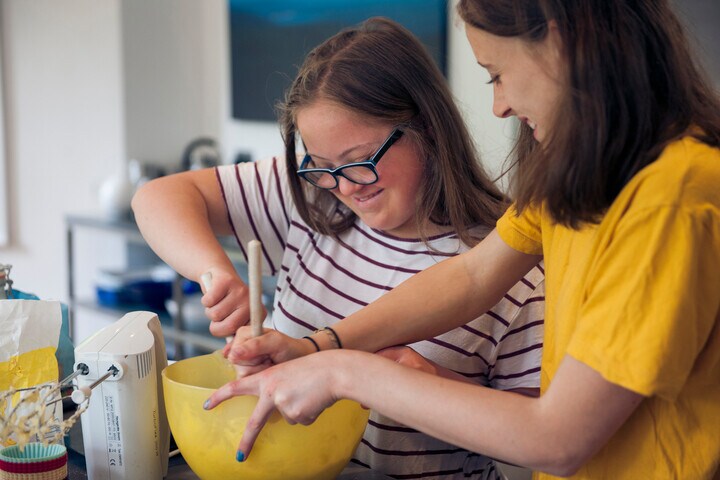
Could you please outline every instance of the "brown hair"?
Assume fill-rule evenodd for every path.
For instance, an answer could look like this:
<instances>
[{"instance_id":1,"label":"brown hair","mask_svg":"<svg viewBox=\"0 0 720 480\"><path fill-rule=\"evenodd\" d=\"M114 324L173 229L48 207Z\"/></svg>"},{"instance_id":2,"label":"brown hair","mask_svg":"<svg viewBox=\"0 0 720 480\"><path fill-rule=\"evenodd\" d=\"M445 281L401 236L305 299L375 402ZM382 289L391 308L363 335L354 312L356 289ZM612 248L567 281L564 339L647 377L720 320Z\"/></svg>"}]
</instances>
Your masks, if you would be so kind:
<instances>
[{"instance_id":1,"label":"brown hair","mask_svg":"<svg viewBox=\"0 0 720 480\"><path fill-rule=\"evenodd\" d=\"M668 143L689 134L711 146L720 146L720 102L694 59L680 22L665 0L461 0L458 9L463 20L471 26L499 36L523 38L530 46L547 35L549 20L557 24L568 66L568 93L558 109L551 139L540 150L526 126L522 126L515 151L517 166L513 187L519 212L528 204L544 202L555 221L577 229L582 222L597 222L631 178L643 168L655 160Z\"/></svg>"},{"instance_id":2,"label":"brown hair","mask_svg":"<svg viewBox=\"0 0 720 480\"><path fill-rule=\"evenodd\" d=\"M285 146L287 168L290 173L298 169L296 153L296 119L298 111L321 99L331 101L370 120L401 127L404 133L403 141L412 141L424 162L424 172L415 214L423 241L428 239L425 230L429 222L452 226L464 244L473 245L480 239L472 238L468 229L477 225L492 227L507 206L505 197L487 177L480 166L468 132L441 73L421 43L407 30L393 21L382 18L372 18L355 27L343 30L312 50L306 58L279 109L280 122ZM303 220L317 232L336 236L351 227L357 217L330 192L313 187L291 173L289 181L294 201Z\"/></svg>"}]
</instances>

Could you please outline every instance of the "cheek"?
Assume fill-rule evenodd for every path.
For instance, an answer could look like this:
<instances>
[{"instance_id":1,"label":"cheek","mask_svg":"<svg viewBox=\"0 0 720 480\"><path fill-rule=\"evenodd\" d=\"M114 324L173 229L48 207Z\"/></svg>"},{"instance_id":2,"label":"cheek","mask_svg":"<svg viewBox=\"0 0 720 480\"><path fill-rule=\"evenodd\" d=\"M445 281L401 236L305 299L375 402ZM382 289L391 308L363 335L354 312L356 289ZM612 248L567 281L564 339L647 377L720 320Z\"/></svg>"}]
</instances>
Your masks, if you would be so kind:
<instances>
[{"instance_id":1,"label":"cheek","mask_svg":"<svg viewBox=\"0 0 720 480\"><path fill-rule=\"evenodd\" d=\"M526 106L532 110L528 113L534 114L538 121L544 123L547 128L547 121L552 119L554 113L560 100L561 94L560 88L557 82L545 75L542 76L538 75L534 78L539 78L543 81L531 82L526 82L523 86L526 92L532 92L532 95L528 95L525 100Z\"/></svg>"},{"instance_id":2,"label":"cheek","mask_svg":"<svg viewBox=\"0 0 720 480\"><path fill-rule=\"evenodd\" d=\"M391 166L388 165L385 172L379 169L379 173L383 182L384 188L391 188L398 192L402 192L404 196L411 196L414 200L414 195L420 188L423 175L423 168L419 161L405 161L399 162Z\"/></svg>"},{"instance_id":3,"label":"cheek","mask_svg":"<svg viewBox=\"0 0 720 480\"><path fill-rule=\"evenodd\" d=\"M424 176L424 169L422 164L416 164L408 171L407 180L409 190L412 190L413 194L417 194L421 190Z\"/></svg>"},{"instance_id":4,"label":"cheek","mask_svg":"<svg viewBox=\"0 0 720 480\"><path fill-rule=\"evenodd\" d=\"M394 202L400 212L404 212L404 214L411 214L416 210L423 184L423 171L421 167L416 165L409 169L405 170L399 179L395 190L396 194L394 198Z\"/></svg>"}]
</instances>

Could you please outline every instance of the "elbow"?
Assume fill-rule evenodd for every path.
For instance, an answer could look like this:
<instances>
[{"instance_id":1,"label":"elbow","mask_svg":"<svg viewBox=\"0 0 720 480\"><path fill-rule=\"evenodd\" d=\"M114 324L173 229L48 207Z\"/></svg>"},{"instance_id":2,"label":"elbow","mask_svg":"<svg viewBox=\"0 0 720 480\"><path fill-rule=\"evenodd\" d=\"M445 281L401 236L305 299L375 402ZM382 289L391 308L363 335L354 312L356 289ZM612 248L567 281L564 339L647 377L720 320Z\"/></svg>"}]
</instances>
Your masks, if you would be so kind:
<instances>
[{"instance_id":1,"label":"elbow","mask_svg":"<svg viewBox=\"0 0 720 480\"><path fill-rule=\"evenodd\" d=\"M137 213L137 209L141 207L142 204L143 190L147 185L141 185L133 194L131 200L131 208L133 212Z\"/></svg>"},{"instance_id":2,"label":"elbow","mask_svg":"<svg viewBox=\"0 0 720 480\"><path fill-rule=\"evenodd\" d=\"M558 477L569 477L577 473L582 465L582 463L572 461L572 459L568 459L568 460L553 462L552 465L548 465L547 468L542 468L541 470L546 473Z\"/></svg>"},{"instance_id":3,"label":"elbow","mask_svg":"<svg viewBox=\"0 0 720 480\"><path fill-rule=\"evenodd\" d=\"M137 214L137 211L140 206L141 202L140 198L141 194L141 191L142 187L140 187L132 196L130 206L133 213Z\"/></svg>"},{"instance_id":4,"label":"elbow","mask_svg":"<svg viewBox=\"0 0 720 480\"><path fill-rule=\"evenodd\" d=\"M589 459L590 455L572 446L565 448L556 445L556 448L553 448L551 452L546 452L540 465L537 465L536 469L557 477L568 477L577 473L580 469Z\"/></svg>"},{"instance_id":5,"label":"elbow","mask_svg":"<svg viewBox=\"0 0 720 480\"><path fill-rule=\"evenodd\" d=\"M154 180L140 186L134 193L132 196L130 204L131 209L136 216L141 212L144 207L148 202L153 190L154 186L153 184Z\"/></svg>"}]
</instances>

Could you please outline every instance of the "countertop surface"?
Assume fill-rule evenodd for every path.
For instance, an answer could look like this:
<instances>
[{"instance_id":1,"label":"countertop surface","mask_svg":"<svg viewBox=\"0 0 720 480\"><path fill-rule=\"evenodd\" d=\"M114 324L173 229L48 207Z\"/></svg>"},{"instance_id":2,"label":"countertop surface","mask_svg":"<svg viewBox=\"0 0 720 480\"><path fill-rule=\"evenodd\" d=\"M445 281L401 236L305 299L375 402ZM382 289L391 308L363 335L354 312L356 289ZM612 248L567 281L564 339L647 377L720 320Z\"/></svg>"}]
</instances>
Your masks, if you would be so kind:
<instances>
[{"instance_id":1,"label":"countertop surface","mask_svg":"<svg viewBox=\"0 0 720 480\"><path fill-rule=\"evenodd\" d=\"M168 475L164 478L167 480L200 480L179 455L169 459ZM391 478L358 466L348 465L337 478L337 480L383 480ZM68 480L87 480L88 478L85 466L85 460L83 456L74 450L68 449Z\"/></svg>"},{"instance_id":2,"label":"countertop surface","mask_svg":"<svg viewBox=\"0 0 720 480\"><path fill-rule=\"evenodd\" d=\"M80 422L77 422L70 430L68 436L66 436L66 445L68 448L68 480L88 480L85 461L83 453L82 434ZM180 454L169 458L168 473L165 479L170 480L200 480L189 467ZM341 473L336 480L385 480L391 478L384 475L350 463ZM171 445L171 451L177 447Z\"/></svg>"}]
</instances>

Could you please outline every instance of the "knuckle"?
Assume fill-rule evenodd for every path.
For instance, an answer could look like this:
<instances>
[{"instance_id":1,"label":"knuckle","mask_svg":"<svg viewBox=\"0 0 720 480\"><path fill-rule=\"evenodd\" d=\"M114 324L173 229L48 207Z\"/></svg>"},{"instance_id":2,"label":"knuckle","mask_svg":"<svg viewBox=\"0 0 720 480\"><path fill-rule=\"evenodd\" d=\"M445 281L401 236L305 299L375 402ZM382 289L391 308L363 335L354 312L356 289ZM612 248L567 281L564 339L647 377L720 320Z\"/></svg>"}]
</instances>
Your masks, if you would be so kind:
<instances>
[{"instance_id":1,"label":"knuckle","mask_svg":"<svg viewBox=\"0 0 720 480\"><path fill-rule=\"evenodd\" d=\"M214 308L206 308L205 311L205 315L213 322L220 322L222 319L222 317L218 311Z\"/></svg>"},{"instance_id":2,"label":"knuckle","mask_svg":"<svg viewBox=\"0 0 720 480\"><path fill-rule=\"evenodd\" d=\"M285 394L281 393L276 393L274 397L275 399L275 404L279 407L283 408L283 410L288 411L292 406L288 398Z\"/></svg>"},{"instance_id":3,"label":"knuckle","mask_svg":"<svg viewBox=\"0 0 720 480\"><path fill-rule=\"evenodd\" d=\"M243 378L247 376L253 374L252 369L236 364L234 364L236 375L239 378Z\"/></svg>"},{"instance_id":4,"label":"knuckle","mask_svg":"<svg viewBox=\"0 0 720 480\"><path fill-rule=\"evenodd\" d=\"M296 406L292 406L287 409L286 410L286 415L300 423L305 424L304 422L306 419L301 409Z\"/></svg>"},{"instance_id":5,"label":"knuckle","mask_svg":"<svg viewBox=\"0 0 720 480\"><path fill-rule=\"evenodd\" d=\"M248 419L246 426L246 431L248 431L256 432L262 429L262 425L261 421L257 418L252 417Z\"/></svg>"},{"instance_id":6,"label":"knuckle","mask_svg":"<svg viewBox=\"0 0 720 480\"><path fill-rule=\"evenodd\" d=\"M239 395L240 394L239 389L239 384L237 380L232 381L225 385L227 386L221 388L221 390L225 389L226 388L229 393L234 396L235 395Z\"/></svg>"}]
</instances>

